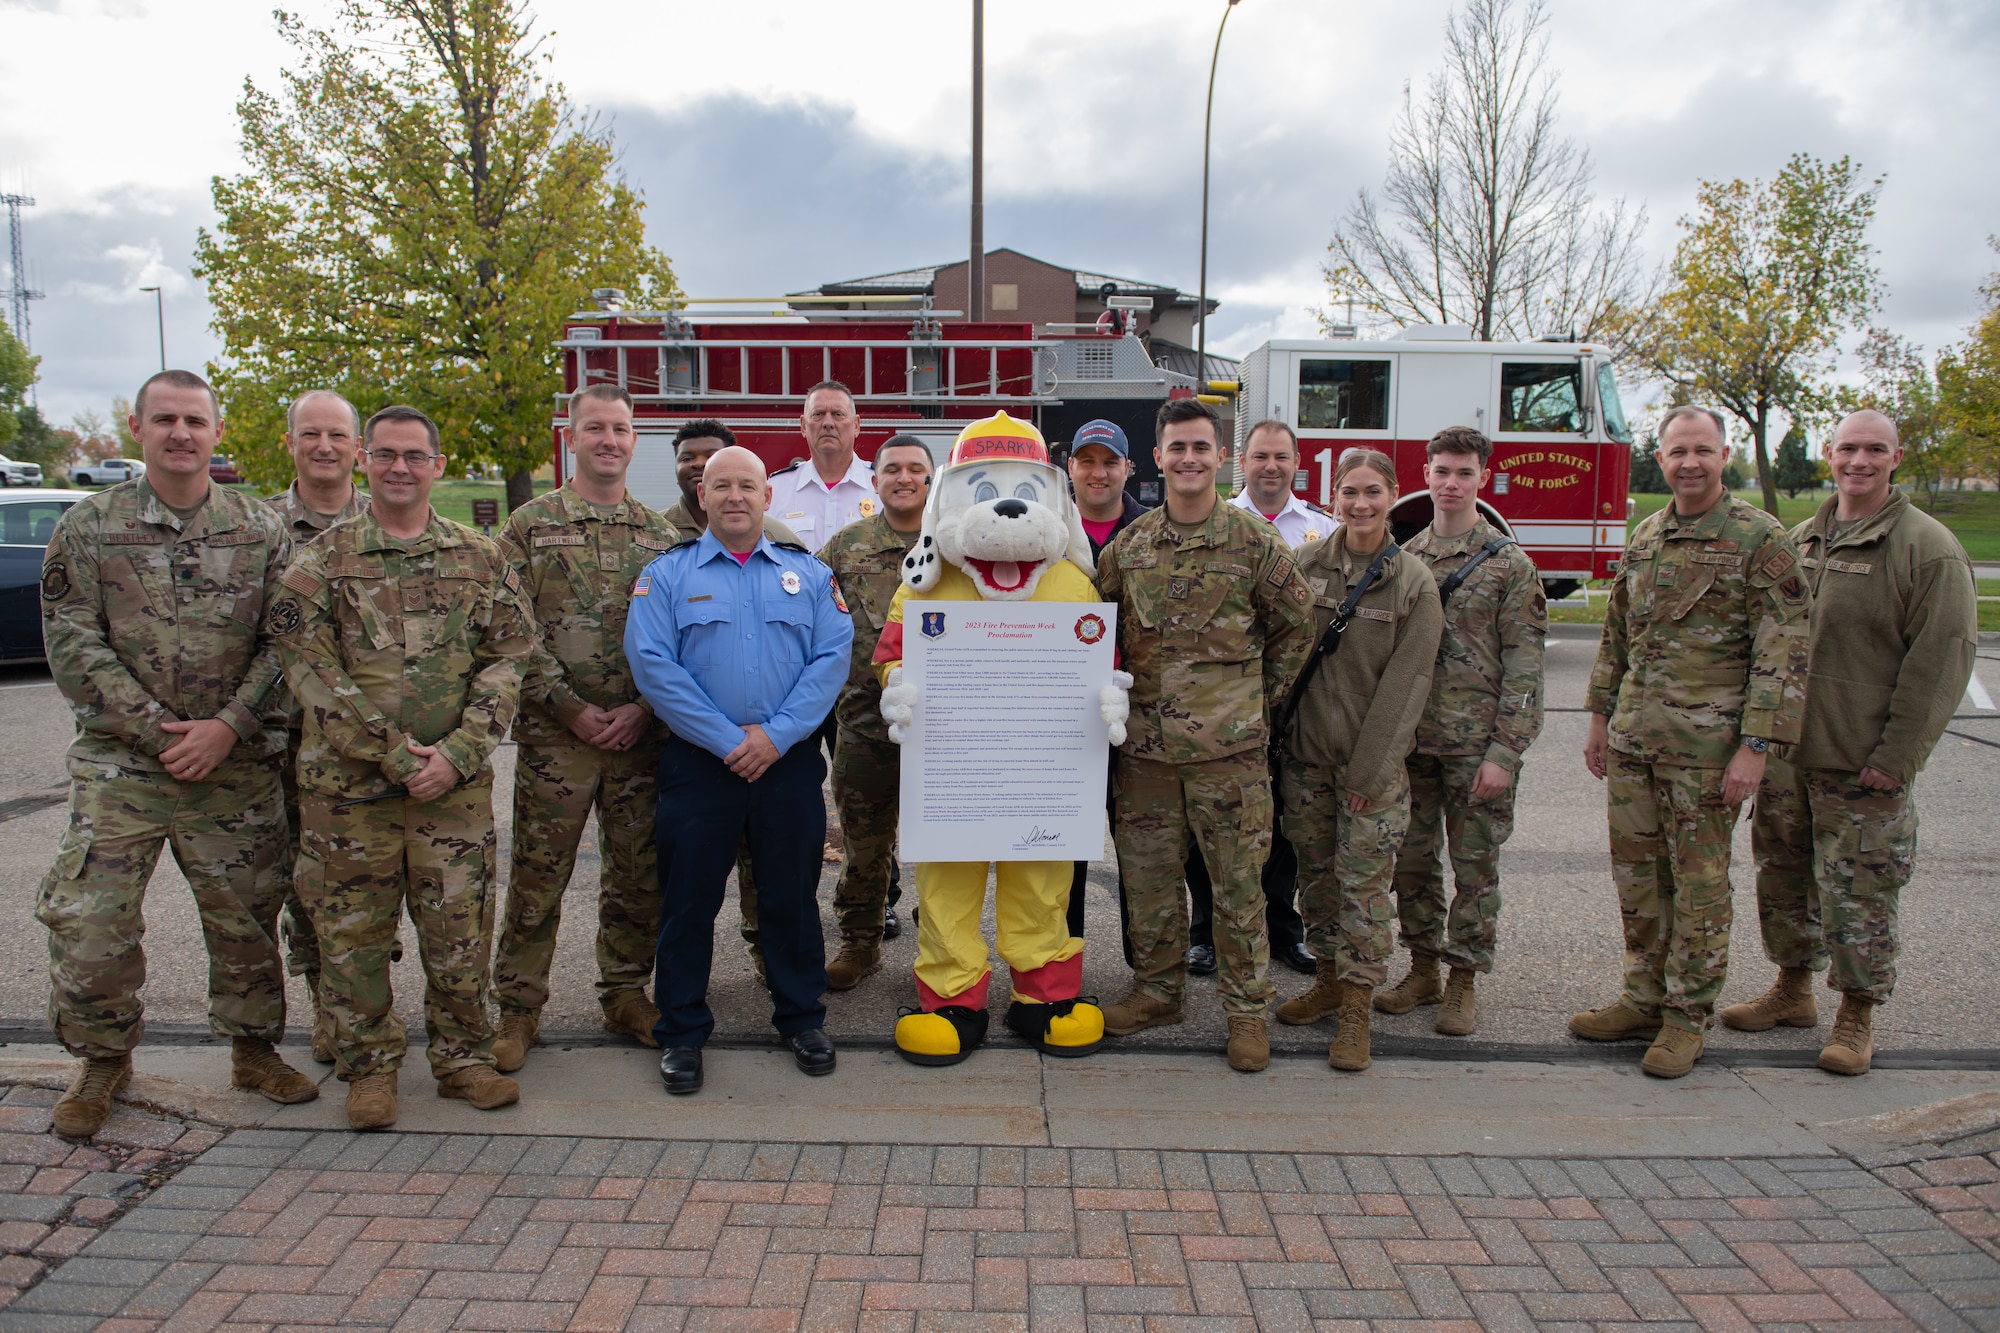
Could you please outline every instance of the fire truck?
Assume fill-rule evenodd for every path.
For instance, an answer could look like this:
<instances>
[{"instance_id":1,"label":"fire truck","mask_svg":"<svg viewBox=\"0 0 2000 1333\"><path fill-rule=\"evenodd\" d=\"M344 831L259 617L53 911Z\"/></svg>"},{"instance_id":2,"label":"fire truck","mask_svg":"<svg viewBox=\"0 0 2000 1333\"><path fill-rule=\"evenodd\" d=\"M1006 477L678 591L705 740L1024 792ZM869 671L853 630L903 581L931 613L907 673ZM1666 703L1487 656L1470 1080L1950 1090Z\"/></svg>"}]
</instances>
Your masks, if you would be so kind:
<instances>
[{"instance_id":1,"label":"fire truck","mask_svg":"<svg viewBox=\"0 0 2000 1333\"><path fill-rule=\"evenodd\" d=\"M1587 343L1473 343L1462 329L1412 329L1392 341L1273 341L1246 357L1237 386L1207 385L1156 365L1122 316L1074 326L963 320L921 298L837 298L846 309L819 308L820 297L695 301L665 312L624 312L614 292L600 292L600 308L571 315L561 340L565 390L552 422L558 437L567 424L565 395L588 384L617 384L633 396L638 441L627 484L642 502L664 509L679 499L671 440L679 425L696 418L719 419L773 471L809 457L799 420L805 389L830 378L851 388L862 423L856 451L866 459L895 432L921 437L941 463L962 425L1001 409L1034 422L1060 458L1076 428L1095 418L1116 421L1135 445L1130 490L1143 505L1162 502L1160 475L1149 448L1154 414L1162 400L1235 387L1235 445L1261 420L1281 418L1301 437L1294 491L1330 510L1332 473L1340 451L1361 443L1395 458L1402 497L1392 515L1399 539L1422 529L1432 515L1422 476L1425 441L1444 425L1473 425L1494 439L1493 478L1479 502L1486 515L1536 559L1551 596L1567 595L1580 579L1612 575L1624 543L1630 439L1607 354ZM555 449L558 485L567 460Z\"/></svg>"},{"instance_id":2,"label":"fire truck","mask_svg":"<svg viewBox=\"0 0 2000 1333\"><path fill-rule=\"evenodd\" d=\"M1279 418L1298 432L1300 457L1292 489L1309 502L1331 509L1333 475L1339 455L1355 445L1379 449L1395 461L1400 499L1391 514L1393 535L1405 541L1430 522L1433 510L1423 476L1426 442L1438 431L1453 424L1476 428L1493 440L1490 481L1477 500L1484 517L1517 540L1541 570L1549 596L1567 596L1583 579L1613 576L1625 543L1631 439L1608 350L1598 345L1566 341L1491 343L1474 341L1462 326L1411 327L1392 340L1285 340L1264 343L1242 361L1235 423L1238 448L1256 422Z\"/></svg>"},{"instance_id":3,"label":"fire truck","mask_svg":"<svg viewBox=\"0 0 2000 1333\"><path fill-rule=\"evenodd\" d=\"M1092 418L1112 418L1137 445L1151 438L1153 417L1162 399L1196 392L1192 378L1154 365L1143 343L1115 319L1099 325L1054 326L1037 338L1034 324L954 319L956 312L932 310L929 298L840 298L867 308L815 311L815 297L784 297L779 309L692 311L706 305L749 306L751 302L691 301L680 309L656 312L618 311L614 295L598 294L604 309L580 312L567 320L562 341L565 398L557 401L553 423L558 437L566 424L566 395L588 384L617 384L633 395L638 441L627 484L641 501L664 509L679 499L671 441L677 427L698 417L720 420L773 471L809 457L800 414L805 391L818 381L836 380L851 388L862 424L856 452L866 459L893 433L916 434L941 464L962 425L1001 410L1032 422L1057 446ZM1159 472L1147 450L1135 448L1133 491L1147 505L1161 503ZM558 485L567 462L559 446L555 455Z\"/></svg>"}]
</instances>

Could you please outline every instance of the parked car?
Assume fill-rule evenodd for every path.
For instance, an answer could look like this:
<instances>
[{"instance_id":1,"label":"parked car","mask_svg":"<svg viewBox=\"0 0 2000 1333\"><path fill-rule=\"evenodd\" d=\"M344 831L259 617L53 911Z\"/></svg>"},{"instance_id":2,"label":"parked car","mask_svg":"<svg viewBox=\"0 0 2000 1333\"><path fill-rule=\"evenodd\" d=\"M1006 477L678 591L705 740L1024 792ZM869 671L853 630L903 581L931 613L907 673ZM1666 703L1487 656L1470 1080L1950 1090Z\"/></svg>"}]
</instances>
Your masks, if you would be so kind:
<instances>
[{"instance_id":1,"label":"parked car","mask_svg":"<svg viewBox=\"0 0 2000 1333\"><path fill-rule=\"evenodd\" d=\"M29 462L19 462L0 455L0 486L13 487L39 487L42 483L42 472L39 465Z\"/></svg>"},{"instance_id":2,"label":"parked car","mask_svg":"<svg viewBox=\"0 0 2000 1333\"><path fill-rule=\"evenodd\" d=\"M103 486L114 485L146 474L146 464L140 460L121 458L109 458L93 463L85 463L71 469L71 481L79 486Z\"/></svg>"},{"instance_id":3,"label":"parked car","mask_svg":"<svg viewBox=\"0 0 2000 1333\"><path fill-rule=\"evenodd\" d=\"M242 483L245 479L231 459L220 455L213 455L210 460L209 469L211 480L216 483L232 485Z\"/></svg>"},{"instance_id":4,"label":"parked car","mask_svg":"<svg viewBox=\"0 0 2000 1333\"><path fill-rule=\"evenodd\" d=\"M0 661L36 660L45 657L41 621L42 561L48 543L63 512L92 493L87 491L48 489L30 497L0 498Z\"/></svg>"}]
</instances>

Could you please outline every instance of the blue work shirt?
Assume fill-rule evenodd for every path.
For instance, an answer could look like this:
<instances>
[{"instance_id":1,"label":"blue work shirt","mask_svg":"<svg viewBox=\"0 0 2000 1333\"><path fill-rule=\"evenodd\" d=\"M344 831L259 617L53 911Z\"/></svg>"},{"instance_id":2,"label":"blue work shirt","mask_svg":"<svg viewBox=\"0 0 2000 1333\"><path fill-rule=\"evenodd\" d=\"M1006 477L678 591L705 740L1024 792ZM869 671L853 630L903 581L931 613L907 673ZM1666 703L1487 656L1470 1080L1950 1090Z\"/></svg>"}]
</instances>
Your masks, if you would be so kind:
<instances>
[{"instance_id":1,"label":"blue work shirt","mask_svg":"<svg viewBox=\"0 0 2000 1333\"><path fill-rule=\"evenodd\" d=\"M831 569L802 550L774 545L764 537L741 566L711 531L652 560L634 584L625 634L625 650L639 691L674 734L723 758L744 742L746 724L758 723L781 754L814 733L829 714L849 673L852 619L838 597Z\"/></svg>"}]
</instances>

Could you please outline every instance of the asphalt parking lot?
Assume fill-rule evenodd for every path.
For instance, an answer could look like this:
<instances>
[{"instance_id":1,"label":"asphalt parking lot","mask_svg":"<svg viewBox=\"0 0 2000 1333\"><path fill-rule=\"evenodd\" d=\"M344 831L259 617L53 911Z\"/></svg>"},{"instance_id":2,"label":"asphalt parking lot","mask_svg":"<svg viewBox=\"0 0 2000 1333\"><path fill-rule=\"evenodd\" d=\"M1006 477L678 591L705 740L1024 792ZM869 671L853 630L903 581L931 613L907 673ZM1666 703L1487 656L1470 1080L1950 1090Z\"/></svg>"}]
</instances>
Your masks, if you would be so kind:
<instances>
[{"instance_id":1,"label":"asphalt parking lot","mask_svg":"<svg viewBox=\"0 0 2000 1333\"><path fill-rule=\"evenodd\" d=\"M1550 642L1548 723L1526 760L1515 835L1503 855L1504 908L1496 974L1480 987L1480 1030L1468 1040L1435 1036L1431 1009L1376 1020L1376 1052L1469 1058L1637 1060L1639 1047L1603 1048L1571 1040L1563 1027L1568 1014L1614 997L1621 966L1618 921L1606 856L1602 789L1580 765L1585 718L1580 711L1595 644L1592 638L1560 637ZM1917 878L1903 899L1904 955L1897 995L1877 1016L1878 1059L1885 1064L2000 1065L2000 988L1992 984L2000 935L2000 811L2000 713L1963 705L1917 788L1921 827ZM31 917L35 895L66 817L65 747L72 731L68 711L43 669L0 667L0 912L14 927L0 935L0 1033L45 1034L46 938ZM169 856L155 873L146 904L149 976L144 995L154 1040L187 1040L205 1032L205 964L190 894ZM567 898L544 1037L577 1045L602 1040L593 992L592 926L599 865L593 846L586 846ZM829 1031L848 1045L886 1045L899 1007L913 1002L914 931L887 946L884 970L851 992L830 997ZM760 1043L770 1039L769 1003L737 940L733 897L720 918L712 995L720 1041ZM1724 1003L1752 997L1771 979L1757 936L1746 821L1735 838L1736 940ZM1092 866L1085 991L1113 1000L1126 988L1107 861ZM1709 1044L1717 1059L1759 1064L1809 1062L1831 1022L1828 998L1818 1036L1789 1028L1755 1036L1716 1029ZM1144 1033L1138 1048L1221 1048L1225 1028L1211 982L1194 980L1184 1025ZM421 1028L421 978L413 948L395 976L398 1006L415 1034ZM1279 1050L1322 1050L1331 1032L1272 1026ZM508 844L512 746L497 754L500 840ZM1989 690L2000 691L2000 645L1981 650L1979 669ZM836 866L828 866L820 891L828 940L837 939L830 908ZM1303 988L1308 980L1278 966L1273 973L1282 996ZM292 982L294 1013L307 1012L303 987Z\"/></svg>"}]
</instances>

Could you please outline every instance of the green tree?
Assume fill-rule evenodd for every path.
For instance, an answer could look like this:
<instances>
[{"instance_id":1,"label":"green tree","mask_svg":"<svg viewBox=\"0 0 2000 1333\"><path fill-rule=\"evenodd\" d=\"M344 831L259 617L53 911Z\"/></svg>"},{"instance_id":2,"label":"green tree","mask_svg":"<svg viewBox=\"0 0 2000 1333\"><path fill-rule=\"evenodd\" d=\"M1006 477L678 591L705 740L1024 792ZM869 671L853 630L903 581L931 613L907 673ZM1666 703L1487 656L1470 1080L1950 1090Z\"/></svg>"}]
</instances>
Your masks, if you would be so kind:
<instances>
[{"instance_id":1,"label":"green tree","mask_svg":"<svg viewBox=\"0 0 2000 1333\"><path fill-rule=\"evenodd\" d=\"M1778 496L1768 448L1769 429L1776 414L1807 420L1826 410L1832 399L1830 380L1843 333L1864 328L1880 301L1881 287L1867 237L1883 178L1863 183L1859 166L1844 157L1832 164L1798 153L1768 186L1760 181L1701 182L1695 214L1679 220L1683 234L1669 268L1669 286L1657 299L1613 322L1623 347L1652 373L1682 388L1695 399L1711 401L1743 423L1751 437L1764 507L1775 515Z\"/></svg>"},{"instance_id":2,"label":"green tree","mask_svg":"<svg viewBox=\"0 0 2000 1333\"><path fill-rule=\"evenodd\" d=\"M661 305L677 294L667 258L644 242L642 197L616 176L612 136L546 77L548 56L520 0L342 0L336 31L315 29L280 11L280 31L297 53L277 95L248 84L237 106L246 174L212 182L218 229L199 236L198 255L225 348L219 384L228 407L227 450L258 481L273 485L290 475L281 440L285 403L307 387L337 387L366 409L395 399L415 403L437 418L455 466L492 461L505 470L510 509L531 498L531 473L550 457L552 401L562 385L555 342L564 320L598 287L622 287L643 307Z\"/></svg>"},{"instance_id":3,"label":"green tree","mask_svg":"<svg viewBox=\"0 0 2000 1333\"><path fill-rule=\"evenodd\" d=\"M38 378L39 358L30 354L24 344L7 328L0 326L0 450L13 449L16 437L22 433L25 422L22 413L32 411L30 393ZM37 412L33 420L40 421Z\"/></svg>"},{"instance_id":4,"label":"green tree","mask_svg":"<svg viewBox=\"0 0 2000 1333\"><path fill-rule=\"evenodd\" d=\"M1944 353L1938 360L1935 379L1937 412L1942 430L1955 442L1965 472L2000 479L2000 274L1996 274L1980 289L1989 306L1965 343ZM2000 250L2000 237L1988 241Z\"/></svg>"},{"instance_id":5,"label":"green tree","mask_svg":"<svg viewBox=\"0 0 2000 1333\"><path fill-rule=\"evenodd\" d=\"M51 426L42 415L38 406L30 404L19 409L15 415L16 433L6 447L7 455L19 461L36 463L42 467L45 481L66 474L69 464L69 453L73 442L68 433Z\"/></svg>"},{"instance_id":6,"label":"green tree","mask_svg":"<svg viewBox=\"0 0 2000 1333\"><path fill-rule=\"evenodd\" d=\"M1668 494L1672 491L1657 461L1656 452L1658 445L1656 433L1648 432L1642 441L1632 448L1628 492L1638 494Z\"/></svg>"},{"instance_id":7,"label":"green tree","mask_svg":"<svg viewBox=\"0 0 2000 1333\"><path fill-rule=\"evenodd\" d=\"M1965 435L1955 424L1941 394L1940 377L1950 375L1945 366L1950 354L1940 359L1935 371L1920 349L1885 329L1873 329L1859 350L1863 385L1842 389L1837 402L1842 413L1865 408L1881 411L1895 423L1905 457L1898 471L1898 479L1912 483L1932 509L1944 482L1962 477L1968 461Z\"/></svg>"},{"instance_id":8,"label":"green tree","mask_svg":"<svg viewBox=\"0 0 2000 1333\"><path fill-rule=\"evenodd\" d=\"M1809 454L1805 431L1801 425L1794 423L1783 438L1775 458L1774 479L1775 485L1786 493L1788 498L1796 498L1799 491L1816 487L1818 480L1818 469Z\"/></svg>"}]
</instances>

